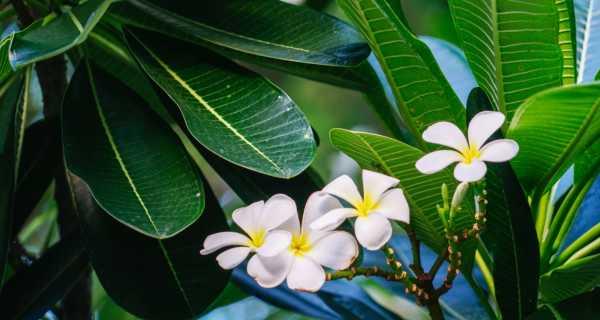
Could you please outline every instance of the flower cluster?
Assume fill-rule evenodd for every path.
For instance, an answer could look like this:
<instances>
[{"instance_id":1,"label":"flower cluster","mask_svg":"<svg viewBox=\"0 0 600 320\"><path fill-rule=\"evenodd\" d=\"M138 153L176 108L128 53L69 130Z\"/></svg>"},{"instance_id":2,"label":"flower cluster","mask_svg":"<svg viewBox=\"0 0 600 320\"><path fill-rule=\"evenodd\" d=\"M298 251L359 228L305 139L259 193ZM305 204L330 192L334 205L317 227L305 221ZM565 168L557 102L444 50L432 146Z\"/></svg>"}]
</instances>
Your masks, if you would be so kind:
<instances>
[{"instance_id":1,"label":"flower cluster","mask_svg":"<svg viewBox=\"0 0 600 320\"><path fill-rule=\"evenodd\" d=\"M276 287L285 281L291 289L314 292L319 290L327 279L324 267L335 270L342 270L350 268L359 254L359 245L368 250L381 250L392 236L392 220L408 225L410 221L409 206L402 190L395 187L400 183L398 179L377 172L362 170L362 194L351 178L345 175L338 177L321 190L312 194L307 201L300 220L295 202L286 195L276 194L265 202L261 201L233 211L233 222L246 234L230 231L217 233L207 237L200 253L204 255L229 247L215 258L223 269L231 269L241 264L249 255L253 254L246 266L248 274L254 278L259 285L268 288ZM424 156L416 162L416 168L425 175L440 171L455 162L459 162L454 171L455 178L462 182L457 189L452 200L452 205L445 204L441 211L450 213L450 222L465 195L469 183L481 180L486 174L485 161L492 162L508 161L518 153L518 146L514 140L501 139L486 143L493 133L500 128L505 119L503 113L486 111L476 115L468 126L468 140L456 125L446 122L438 122L423 132L423 139L428 142L440 144L455 149L435 151ZM345 221L352 218L355 238L349 232L337 230Z\"/></svg>"}]
</instances>

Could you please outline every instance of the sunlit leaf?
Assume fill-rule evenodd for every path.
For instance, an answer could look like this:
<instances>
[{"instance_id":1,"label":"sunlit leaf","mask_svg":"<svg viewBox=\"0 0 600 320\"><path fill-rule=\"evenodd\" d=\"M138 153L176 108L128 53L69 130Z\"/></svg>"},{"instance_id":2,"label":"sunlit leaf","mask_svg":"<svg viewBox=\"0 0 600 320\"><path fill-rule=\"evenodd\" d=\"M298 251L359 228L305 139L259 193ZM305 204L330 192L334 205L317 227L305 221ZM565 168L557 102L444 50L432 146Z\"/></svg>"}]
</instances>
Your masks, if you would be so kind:
<instances>
[{"instance_id":1,"label":"sunlit leaf","mask_svg":"<svg viewBox=\"0 0 600 320\"><path fill-rule=\"evenodd\" d=\"M428 47L411 33L399 17L395 6L391 6L389 2L384 0L338 0L339 5L361 30L369 43L381 66L395 98L399 113L409 131L417 140L419 147L425 149L429 148L421 138L421 133L432 123L444 120L453 122L464 128L465 118L465 113L460 101L446 80Z\"/></svg>"},{"instance_id":2,"label":"sunlit leaf","mask_svg":"<svg viewBox=\"0 0 600 320\"><path fill-rule=\"evenodd\" d=\"M166 38L158 34L137 30L128 39L129 44L142 67L148 74L177 104L185 120L185 124L195 138L207 148L227 160L246 168L276 177L289 178L297 175L308 166L314 157L316 146L312 130L305 116L288 96L274 85L257 74L242 68L218 56L203 48L179 41Z\"/></svg>"},{"instance_id":3,"label":"sunlit leaf","mask_svg":"<svg viewBox=\"0 0 600 320\"><path fill-rule=\"evenodd\" d=\"M174 133L155 115L142 98L116 79L88 62L83 62L75 73L63 103L63 136L66 164L69 169L83 179L89 185L94 196L103 209L119 221L138 231L155 238L167 238L176 234L190 225L201 215L203 208L203 192L201 178L195 165Z\"/></svg>"},{"instance_id":4,"label":"sunlit leaf","mask_svg":"<svg viewBox=\"0 0 600 320\"><path fill-rule=\"evenodd\" d=\"M596 74L600 69L600 58L597 53L600 49L600 39L597 35L600 30L600 1L596 0L573 0L574 4L577 35L577 62L578 76L577 83L583 83L593 81Z\"/></svg>"},{"instance_id":5,"label":"sunlit leaf","mask_svg":"<svg viewBox=\"0 0 600 320\"><path fill-rule=\"evenodd\" d=\"M450 0L449 4L459 39L480 87L487 93L496 109L505 113L510 119L523 101L534 94L545 89L561 85L563 76L561 47L557 40L559 36L557 6L554 0L520 1L506 0Z\"/></svg>"}]
</instances>

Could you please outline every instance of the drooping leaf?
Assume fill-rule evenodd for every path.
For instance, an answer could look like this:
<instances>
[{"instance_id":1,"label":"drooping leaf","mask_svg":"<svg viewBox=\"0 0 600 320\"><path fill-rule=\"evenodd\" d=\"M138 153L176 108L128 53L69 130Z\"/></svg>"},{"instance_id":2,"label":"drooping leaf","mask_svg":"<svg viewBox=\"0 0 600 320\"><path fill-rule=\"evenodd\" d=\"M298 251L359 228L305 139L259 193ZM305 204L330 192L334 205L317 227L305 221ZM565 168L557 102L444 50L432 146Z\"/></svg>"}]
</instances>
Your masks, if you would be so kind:
<instances>
[{"instance_id":1,"label":"drooping leaf","mask_svg":"<svg viewBox=\"0 0 600 320\"><path fill-rule=\"evenodd\" d=\"M26 129L23 141L23 147L20 166L18 182L16 189L13 223L15 233L19 232L34 209L39 202L50 185L61 160L60 147L59 143L60 129L58 125L58 119L44 120L33 123Z\"/></svg>"},{"instance_id":2,"label":"drooping leaf","mask_svg":"<svg viewBox=\"0 0 600 320\"><path fill-rule=\"evenodd\" d=\"M441 184L446 183L452 191L456 184L451 174L446 170L434 175L426 176L417 171L415 164L418 159L424 155L423 151L407 145L399 141L379 135L361 132L357 132L341 129L333 129L330 134L331 141L334 146L355 160L362 168L375 170L400 179L399 186L403 191L411 209L411 223L415 229L419 238L436 252L440 252L448 245L444 236L444 226L436 210L436 205L441 201L440 190ZM467 221L457 221L459 228L468 225Z\"/></svg>"},{"instance_id":3,"label":"drooping leaf","mask_svg":"<svg viewBox=\"0 0 600 320\"><path fill-rule=\"evenodd\" d=\"M16 273L6 284L0 296L0 305L4 313L4 318L12 320L23 319L39 319L69 291L72 287L89 269L89 262L84 250L84 242L77 230L64 238L57 244L53 246L38 260L31 265Z\"/></svg>"},{"instance_id":4,"label":"drooping leaf","mask_svg":"<svg viewBox=\"0 0 600 320\"><path fill-rule=\"evenodd\" d=\"M567 299L553 305L542 308L528 319L533 320L539 320L554 319L562 317L564 319L595 319L600 317L600 306L598 302L600 299L600 289L597 288L593 290Z\"/></svg>"},{"instance_id":5,"label":"drooping leaf","mask_svg":"<svg viewBox=\"0 0 600 320\"><path fill-rule=\"evenodd\" d=\"M222 47L271 59L319 65L340 66L356 65L369 55L369 49L358 33L342 21L322 13L303 7L295 6L274 0L234 0L223 2L201 3L187 2L130 0L127 4L116 4L111 11L113 17L126 24L156 31L191 42Z\"/></svg>"},{"instance_id":6,"label":"drooping leaf","mask_svg":"<svg viewBox=\"0 0 600 320\"><path fill-rule=\"evenodd\" d=\"M514 172L509 163L489 163L486 183L486 188L488 196L487 217L487 227L482 237L486 246L493 257L493 274L496 299L504 319L522 319L536 310L538 289L539 251L535 228L528 200ZM491 109L491 105L485 94L480 88L472 90L467 108L468 117L472 118L478 112ZM498 132L489 139L499 139L503 136Z\"/></svg>"},{"instance_id":7,"label":"drooping leaf","mask_svg":"<svg viewBox=\"0 0 600 320\"><path fill-rule=\"evenodd\" d=\"M26 105L20 103L20 94L23 90L23 82L20 77L12 77L3 83L0 87L0 195L0 288L4 281L6 263L12 230L11 230L14 200L14 193L18 172L18 161L20 145L20 135L22 128L24 128L23 116L25 113L23 109Z\"/></svg>"},{"instance_id":8,"label":"drooping leaf","mask_svg":"<svg viewBox=\"0 0 600 320\"><path fill-rule=\"evenodd\" d=\"M228 230L225 217L210 189L206 187L206 213L184 231L168 239L156 239L147 237L120 224L103 212L96 205L91 197L80 197L78 204L92 209L83 210L82 220L92 265L104 289L115 302L130 313L145 319L187 319L195 317L211 304L228 283L229 273L219 268L213 256L201 256L198 252L205 237L212 233ZM82 188L88 188L82 183L78 183L74 177L75 184ZM76 194L83 194L80 190L76 190Z\"/></svg>"},{"instance_id":9,"label":"drooping leaf","mask_svg":"<svg viewBox=\"0 0 600 320\"><path fill-rule=\"evenodd\" d=\"M600 49L600 37L597 35L600 31L600 1L596 0L573 0L574 4L577 35L577 62L578 76L577 83L583 83L593 81L595 75L600 69L600 58L597 53Z\"/></svg>"},{"instance_id":10,"label":"drooping leaf","mask_svg":"<svg viewBox=\"0 0 600 320\"><path fill-rule=\"evenodd\" d=\"M425 149L429 148L421 138L421 132L432 123L444 120L453 122L464 128L465 113L460 101L444 77L428 47L411 33L398 16L397 8L384 0L338 0L339 4L346 14L354 21L368 41L380 64L389 83L397 105L398 111L408 130L417 140L419 147Z\"/></svg>"},{"instance_id":11,"label":"drooping leaf","mask_svg":"<svg viewBox=\"0 0 600 320\"><path fill-rule=\"evenodd\" d=\"M204 205L202 184L199 172L170 128L157 117L142 99L118 80L86 61L79 66L68 89L63 105L63 140L66 164L69 169L83 179L90 187L95 198L106 212L124 224L146 235L157 238L167 238L176 234L190 225L201 215Z\"/></svg>"},{"instance_id":12,"label":"drooping leaf","mask_svg":"<svg viewBox=\"0 0 600 320\"><path fill-rule=\"evenodd\" d=\"M596 141L600 135L600 84L593 84L559 88L545 91L534 96L523 103L514 116L507 133L507 137L516 140L520 147L519 153L512 163L514 169L520 181L528 192L535 188L540 192L545 190L573 161L573 157Z\"/></svg>"},{"instance_id":13,"label":"drooping leaf","mask_svg":"<svg viewBox=\"0 0 600 320\"><path fill-rule=\"evenodd\" d=\"M316 146L311 128L305 116L287 95L267 80L224 59L203 48L179 41L171 40L159 34L137 30L132 32L128 38L129 45L142 67L148 74L177 104L192 135L207 148L227 160L255 171L281 178L289 178L297 175L308 166L314 157Z\"/></svg>"},{"instance_id":14,"label":"drooping leaf","mask_svg":"<svg viewBox=\"0 0 600 320\"><path fill-rule=\"evenodd\" d=\"M22 31L11 34L0 42L0 80L12 72L37 61L43 60L62 53L85 41L89 33L98 22L114 0L88 0L79 5L69 9L59 15L52 14L34 23Z\"/></svg>"},{"instance_id":15,"label":"drooping leaf","mask_svg":"<svg viewBox=\"0 0 600 320\"><path fill-rule=\"evenodd\" d=\"M561 47L558 42L559 32L558 10L554 0L523 1L509 0L450 0L449 4L459 39L479 85L490 98L495 109L505 113L510 120L518 107L525 99L542 90L562 85L562 58Z\"/></svg>"},{"instance_id":16,"label":"drooping leaf","mask_svg":"<svg viewBox=\"0 0 600 320\"><path fill-rule=\"evenodd\" d=\"M568 262L561 266L552 270L540 277L540 291L543 301L550 303L555 303L590 290L600 285L600 273L597 272L600 268L600 254L595 254Z\"/></svg>"}]
</instances>

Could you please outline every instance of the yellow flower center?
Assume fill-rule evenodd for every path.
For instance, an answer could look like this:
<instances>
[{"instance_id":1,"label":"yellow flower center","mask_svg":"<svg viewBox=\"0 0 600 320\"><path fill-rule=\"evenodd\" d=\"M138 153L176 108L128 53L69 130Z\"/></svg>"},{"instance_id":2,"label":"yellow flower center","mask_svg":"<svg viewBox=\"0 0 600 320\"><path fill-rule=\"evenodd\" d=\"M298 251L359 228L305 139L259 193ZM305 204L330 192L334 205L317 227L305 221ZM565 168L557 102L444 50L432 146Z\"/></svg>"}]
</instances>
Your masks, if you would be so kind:
<instances>
[{"instance_id":1,"label":"yellow flower center","mask_svg":"<svg viewBox=\"0 0 600 320\"><path fill-rule=\"evenodd\" d=\"M252 248L256 249L260 247L264 244L266 234L266 230L262 229L261 229L249 234L251 240L250 241L249 246Z\"/></svg>"},{"instance_id":2,"label":"yellow flower center","mask_svg":"<svg viewBox=\"0 0 600 320\"><path fill-rule=\"evenodd\" d=\"M359 203L356 204L355 207L357 211L359 216L364 217L368 216L370 212L374 210L378 207L378 203L376 203L370 195L370 194L365 192L363 201Z\"/></svg>"},{"instance_id":3,"label":"yellow flower center","mask_svg":"<svg viewBox=\"0 0 600 320\"><path fill-rule=\"evenodd\" d=\"M299 235L293 235L292 238L291 243L289 247L289 250L293 255L298 256L302 256L306 253L311 249L311 245L308 236L303 233Z\"/></svg>"},{"instance_id":4,"label":"yellow flower center","mask_svg":"<svg viewBox=\"0 0 600 320\"><path fill-rule=\"evenodd\" d=\"M465 149L461 152L463 156L463 162L466 164L471 164L474 159L478 159L481 155L479 150L476 146L472 145L471 145L466 149Z\"/></svg>"}]
</instances>

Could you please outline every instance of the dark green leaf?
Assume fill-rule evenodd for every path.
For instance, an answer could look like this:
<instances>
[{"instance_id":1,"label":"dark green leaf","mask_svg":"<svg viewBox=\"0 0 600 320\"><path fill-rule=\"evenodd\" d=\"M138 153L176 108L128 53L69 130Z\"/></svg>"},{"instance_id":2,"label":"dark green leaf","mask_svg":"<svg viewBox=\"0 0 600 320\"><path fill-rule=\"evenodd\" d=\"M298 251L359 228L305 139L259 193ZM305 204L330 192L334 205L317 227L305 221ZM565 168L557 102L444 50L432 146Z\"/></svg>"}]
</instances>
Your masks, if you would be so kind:
<instances>
[{"instance_id":1,"label":"dark green leaf","mask_svg":"<svg viewBox=\"0 0 600 320\"><path fill-rule=\"evenodd\" d=\"M540 291L543 301L550 303L555 303L590 290L600 285L600 273L597 271L600 270L600 254L596 254L570 261L556 268L541 276L540 281Z\"/></svg>"},{"instance_id":2,"label":"dark green leaf","mask_svg":"<svg viewBox=\"0 0 600 320\"><path fill-rule=\"evenodd\" d=\"M145 71L177 104L192 135L207 148L225 159L243 167L276 177L289 178L297 175L309 165L315 155L316 146L311 128L305 116L287 95L271 83L260 76L244 69L200 47L179 41L169 39L159 34L138 30L127 37L131 48Z\"/></svg>"},{"instance_id":3,"label":"dark green leaf","mask_svg":"<svg viewBox=\"0 0 600 320\"><path fill-rule=\"evenodd\" d=\"M62 53L84 41L91 30L101 18L113 0L88 0L82 4L69 9L58 16L52 14L34 23L24 30L10 35L0 42L0 80L13 71L37 61L43 60Z\"/></svg>"},{"instance_id":4,"label":"dark green leaf","mask_svg":"<svg viewBox=\"0 0 600 320\"><path fill-rule=\"evenodd\" d=\"M546 190L554 180L558 179L560 175L571 163L573 157L596 141L600 135L600 83L559 88L545 91L534 96L523 103L516 113L506 136L519 142L520 149L519 153L512 163L516 173L526 190L530 191L535 188L539 192Z\"/></svg>"},{"instance_id":5,"label":"dark green leaf","mask_svg":"<svg viewBox=\"0 0 600 320\"><path fill-rule=\"evenodd\" d=\"M386 0L338 0L339 4L345 12L360 28L370 45L382 67L396 101L399 113L410 133L415 136L419 145L423 149L427 148L421 137L422 132L433 123L444 120L454 122L460 127L464 127L465 119L464 109L456 95L444 77L428 47L411 33L402 22L392 6Z\"/></svg>"},{"instance_id":6,"label":"dark green leaf","mask_svg":"<svg viewBox=\"0 0 600 320\"><path fill-rule=\"evenodd\" d=\"M0 296L0 305L4 314L4 319L39 319L69 291L72 287L89 269L89 264L87 256L84 251L84 242L78 232L73 232L48 250L43 257L36 261L30 266L16 273L6 284Z\"/></svg>"},{"instance_id":7,"label":"dark green leaf","mask_svg":"<svg viewBox=\"0 0 600 320\"><path fill-rule=\"evenodd\" d=\"M190 225L201 215L204 205L201 178L197 168L176 136L165 123L158 118L141 98L118 80L86 61L77 70L68 89L63 105L63 135L65 158L67 167L89 184L94 196L102 207L117 220L138 231L158 239L173 236Z\"/></svg>"},{"instance_id":8,"label":"dark green leaf","mask_svg":"<svg viewBox=\"0 0 600 320\"><path fill-rule=\"evenodd\" d=\"M88 238L91 263L104 289L115 302L129 312L144 319L186 319L195 317L205 310L226 286L229 278L229 272L220 269L213 256L201 256L198 251L204 238L210 234L228 229L224 214L210 188L206 188L206 213L186 230L169 239L153 239L133 231L114 220L98 208L91 197L80 199L93 210L83 210L82 218L85 234Z\"/></svg>"},{"instance_id":9,"label":"dark green leaf","mask_svg":"<svg viewBox=\"0 0 600 320\"><path fill-rule=\"evenodd\" d=\"M479 85L491 99L494 108L506 114L509 120L523 101L534 94L545 89L561 85L563 76L561 47L558 42L559 32L558 9L554 0L520 1L490 0L450 0L449 4L459 39Z\"/></svg>"},{"instance_id":10,"label":"dark green leaf","mask_svg":"<svg viewBox=\"0 0 600 320\"><path fill-rule=\"evenodd\" d=\"M356 65L368 56L370 50L357 32L340 20L307 8L296 6L273 0L229 0L225 2L204 2L200 5L194 2L178 1L155 1L131 0L126 3L117 3L111 11L112 15L124 23L152 30L187 41L217 46L271 59L319 65L340 66Z\"/></svg>"},{"instance_id":11,"label":"dark green leaf","mask_svg":"<svg viewBox=\"0 0 600 320\"><path fill-rule=\"evenodd\" d=\"M597 288L591 291L581 294L562 301L556 304L542 308L528 319L532 320L563 319L596 319L600 318L600 304L597 303L600 301L600 289Z\"/></svg>"},{"instance_id":12,"label":"dark green leaf","mask_svg":"<svg viewBox=\"0 0 600 320\"><path fill-rule=\"evenodd\" d=\"M5 274L6 260L11 237L12 211L14 200L14 192L17 176L18 151L20 147L19 136L21 129L24 125L22 108L26 106L20 103L20 92L24 92L22 88L23 84L20 77L13 77L3 83L0 87L0 182L0 224L0 289L3 283Z\"/></svg>"},{"instance_id":13,"label":"dark green leaf","mask_svg":"<svg viewBox=\"0 0 600 320\"><path fill-rule=\"evenodd\" d=\"M537 306L539 258L538 242L530 208L527 199L515 174L508 163L490 163L486 183L486 188L488 195L487 215L488 219L486 231L483 235L484 243L493 257L493 273L496 299L504 319L522 319L529 314L535 311ZM470 94L467 113L471 119L477 112L491 109L491 105L485 94L481 89L477 88ZM492 139L502 138L501 134L497 133Z\"/></svg>"}]
</instances>

